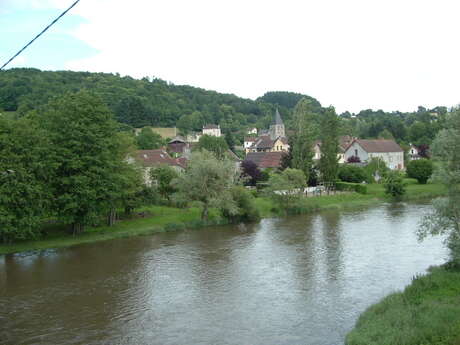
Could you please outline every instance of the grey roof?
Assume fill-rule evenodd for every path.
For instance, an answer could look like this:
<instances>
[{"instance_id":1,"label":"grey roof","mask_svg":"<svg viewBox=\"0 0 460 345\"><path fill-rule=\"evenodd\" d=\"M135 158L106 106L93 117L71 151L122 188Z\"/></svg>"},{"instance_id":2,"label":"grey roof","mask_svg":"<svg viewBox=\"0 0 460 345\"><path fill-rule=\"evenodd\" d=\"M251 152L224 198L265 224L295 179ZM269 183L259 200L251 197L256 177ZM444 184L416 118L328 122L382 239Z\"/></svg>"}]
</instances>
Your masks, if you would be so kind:
<instances>
[{"instance_id":1,"label":"grey roof","mask_svg":"<svg viewBox=\"0 0 460 345\"><path fill-rule=\"evenodd\" d=\"M275 112L275 115L274 120L272 124L275 125L282 125L284 124L281 118L278 108L277 108Z\"/></svg>"}]
</instances>

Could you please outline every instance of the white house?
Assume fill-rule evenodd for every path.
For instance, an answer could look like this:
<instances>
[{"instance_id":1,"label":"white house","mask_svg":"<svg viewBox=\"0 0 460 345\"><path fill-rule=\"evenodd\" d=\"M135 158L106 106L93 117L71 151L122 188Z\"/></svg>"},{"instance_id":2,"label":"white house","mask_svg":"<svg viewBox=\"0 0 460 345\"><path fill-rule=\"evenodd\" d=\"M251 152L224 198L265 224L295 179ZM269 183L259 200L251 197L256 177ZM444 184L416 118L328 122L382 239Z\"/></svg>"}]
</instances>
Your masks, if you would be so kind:
<instances>
[{"instance_id":1,"label":"white house","mask_svg":"<svg viewBox=\"0 0 460 345\"><path fill-rule=\"evenodd\" d=\"M416 160L421 158L420 155L419 150L415 145L411 144L408 152L410 160Z\"/></svg>"},{"instance_id":2,"label":"white house","mask_svg":"<svg viewBox=\"0 0 460 345\"><path fill-rule=\"evenodd\" d=\"M257 135L258 131L257 128L253 127L255 128L252 128L248 129L247 134L253 134Z\"/></svg>"},{"instance_id":3,"label":"white house","mask_svg":"<svg viewBox=\"0 0 460 345\"><path fill-rule=\"evenodd\" d=\"M203 132L202 130L203 135L208 135L217 137L221 137L222 134L221 133L220 125L208 124L210 125L207 125L203 126Z\"/></svg>"},{"instance_id":4,"label":"white house","mask_svg":"<svg viewBox=\"0 0 460 345\"><path fill-rule=\"evenodd\" d=\"M381 139L375 140L371 140L355 139L346 150L344 158L346 162L352 157L358 157L361 162L368 162L373 158L381 158L389 168L393 170L400 170L404 169L404 151L394 140L385 140Z\"/></svg>"}]
</instances>

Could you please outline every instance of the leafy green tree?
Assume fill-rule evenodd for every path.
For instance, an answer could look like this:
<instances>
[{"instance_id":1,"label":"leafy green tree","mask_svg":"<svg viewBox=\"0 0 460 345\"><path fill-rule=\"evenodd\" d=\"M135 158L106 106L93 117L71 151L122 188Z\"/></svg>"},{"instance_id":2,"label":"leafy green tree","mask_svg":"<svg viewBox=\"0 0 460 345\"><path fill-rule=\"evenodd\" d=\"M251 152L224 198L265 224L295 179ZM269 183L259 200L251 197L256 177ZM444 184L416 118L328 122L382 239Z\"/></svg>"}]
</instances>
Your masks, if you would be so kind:
<instances>
[{"instance_id":1,"label":"leafy green tree","mask_svg":"<svg viewBox=\"0 0 460 345\"><path fill-rule=\"evenodd\" d=\"M238 211L238 207L232 196L231 190L234 185L238 183L240 174L234 163L227 159L217 159L214 154L205 150L193 152L190 162L185 172L172 182L174 187L177 188L176 200L183 201L193 201L199 203L202 208L201 218L207 221L209 214L209 208L214 207L227 210L228 214L235 215Z\"/></svg>"},{"instance_id":2,"label":"leafy green tree","mask_svg":"<svg viewBox=\"0 0 460 345\"><path fill-rule=\"evenodd\" d=\"M347 164L343 164L345 165L340 166L339 170L338 175L341 181L345 182L356 183L362 183L362 182L367 180L367 176L365 170L361 167L356 166Z\"/></svg>"},{"instance_id":3,"label":"leafy green tree","mask_svg":"<svg viewBox=\"0 0 460 345\"><path fill-rule=\"evenodd\" d=\"M290 166L295 169L301 170L304 173L306 182L308 180L313 160L313 130L311 126L311 120L312 116L311 103L308 99L302 98L297 104L294 110L294 119L293 117L294 126L296 130L291 141L292 145L292 149L290 152ZM289 165L289 162L284 164Z\"/></svg>"},{"instance_id":4,"label":"leafy green tree","mask_svg":"<svg viewBox=\"0 0 460 345\"><path fill-rule=\"evenodd\" d=\"M235 140L233 136L231 131L228 131L225 135L224 137L227 144L229 148L233 151L235 146Z\"/></svg>"},{"instance_id":5,"label":"leafy green tree","mask_svg":"<svg viewBox=\"0 0 460 345\"><path fill-rule=\"evenodd\" d=\"M331 182L336 180L339 166L338 159L339 145L338 147L339 121L338 116L337 116L333 107L329 107L322 116L321 121L321 129L320 133L321 147L321 156L319 164L320 175L323 182Z\"/></svg>"},{"instance_id":6,"label":"leafy green tree","mask_svg":"<svg viewBox=\"0 0 460 345\"><path fill-rule=\"evenodd\" d=\"M226 157L229 148L226 141L223 137L217 137L208 135L204 135L200 137L200 138L198 143L196 147L197 150L205 150L213 153L217 158L222 159Z\"/></svg>"},{"instance_id":7,"label":"leafy green tree","mask_svg":"<svg viewBox=\"0 0 460 345\"><path fill-rule=\"evenodd\" d=\"M417 160L410 161L407 165L406 171L408 177L417 179L420 184L426 184L428 180L431 176L433 172L433 164L431 160L425 159L421 159Z\"/></svg>"},{"instance_id":8,"label":"leafy green tree","mask_svg":"<svg viewBox=\"0 0 460 345\"><path fill-rule=\"evenodd\" d=\"M50 151L51 147L44 132L37 127L34 122L27 119L13 120L5 120L0 114L0 242L9 243L18 240L34 239L40 236L40 226L45 217L49 215L52 196L47 185L52 178L54 166L50 158Z\"/></svg>"},{"instance_id":9,"label":"leafy green tree","mask_svg":"<svg viewBox=\"0 0 460 345\"><path fill-rule=\"evenodd\" d=\"M137 136L136 139L137 145L139 149L144 150L158 149L164 145L165 143L161 136L159 134L152 131L151 127L144 127Z\"/></svg>"},{"instance_id":10,"label":"leafy green tree","mask_svg":"<svg viewBox=\"0 0 460 345\"><path fill-rule=\"evenodd\" d=\"M231 189L231 193L232 199L236 202L237 211L233 213L224 208L221 210L224 217L228 219L233 223L244 222L254 222L260 220L260 213L257 208L255 203L255 199L251 192L246 189L242 186L235 186Z\"/></svg>"},{"instance_id":11,"label":"leafy green tree","mask_svg":"<svg viewBox=\"0 0 460 345\"><path fill-rule=\"evenodd\" d=\"M177 191L175 187L170 183L175 179L179 177L178 172L171 167L166 165L161 165L150 170L151 179L156 185L156 187L160 195L165 199L169 201L171 195Z\"/></svg>"},{"instance_id":12,"label":"leafy green tree","mask_svg":"<svg viewBox=\"0 0 460 345\"><path fill-rule=\"evenodd\" d=\"M386 165L386 164L383 160L383 159L377 157L373 157L364 168L364 170L367 176L366 181L370 183L372 183L376 181L379 182L380 180L385 178L390 170Z\"/></svg>"},{"instance_id":13,"label":"leafy green tree","mask_svg":"<svg viewBox=\"0 0 460 345\"><path fill-rule=\"evenodd\" d=\"M397 200L401 199L402 197L406 192L405 184L402 176L399 172L395 171L390 171L384 181L384 183L385 193L393 198Z\"/></svg>"},{"instance_id":14,"label":"leafy green tree","mask_svg":"<svg viewBox=\"0 0 460 345\"><path fill-rule=\"evenodd\" d=\"M86 91L81 91L74 94L67 94L52 101L41 111L40 120L43 127L46 131L53 148L51 153L57 166L53 180L50 186L54 194L53 207L60 221L66 224L72 225L72 234L77 234L83 231L86 225L98 223L102 214L106 214L113 209L115 202L119 197L121 188L119 170L122 163L120 153L121 149L116 124L110 111L99 98Z\"/></svg>"},{"instance_id":15,"label":"leafy green tree","mask_svg":"<svg viewBox=\"0 0 460 345\"><path fill-rule=\"evenodd\" d=\"M272 174L268 181L268 185L265 190L265 191L269 196L278 201L281 207L288 209L293 206L298 199L303 195L304 189L306 186L306 177L302 170L288 168L279 174Z\"/></svg>"},{"instance_id":16,"label":"leafy green tree","mask_svg":"<svg viewBox=\"0 0 460 345\"><path fill-rule=\"evenodd\" d=\"M447 192L447 197L436 199L433 203L433 211L424 218L421 226L418 231L419 238L422 239L430 234L433 235L443 234L447 236L447 244L450 250L452 261L458 265L460 264L460 110L458 109L447 117L447 128L438 133L432 147L433 158L439 163L433 175L433 179L445 185Z\"/></svg>"}]
</instances>

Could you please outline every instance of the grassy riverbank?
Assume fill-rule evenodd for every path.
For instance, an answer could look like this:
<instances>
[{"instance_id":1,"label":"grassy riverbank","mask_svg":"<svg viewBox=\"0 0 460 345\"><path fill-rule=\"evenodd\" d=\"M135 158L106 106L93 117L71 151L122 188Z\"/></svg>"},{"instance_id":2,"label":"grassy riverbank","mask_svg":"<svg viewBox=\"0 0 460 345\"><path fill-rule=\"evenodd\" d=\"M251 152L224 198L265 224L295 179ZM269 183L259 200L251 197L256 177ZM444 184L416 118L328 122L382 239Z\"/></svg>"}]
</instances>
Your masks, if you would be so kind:
<instances>
[{"instance_id":1,"label":"grassy riverbank","mask_svg":"<svg viewBox=\"0 0 460 345\"><path fill-rule=\"evenodd\" d=\"M446 266L433 268L429 274L414 278L411 284L403 292L391 294L377 304L372 306L362 314L357 323L355 329L348 334L346 340L346 345L459 345L460 343L460 269Z\"/></svg>"},{"instance_id":2,"label":"grassy riverbank","mask_svg":"<svg viewBox=\"0 0 460 345\"><path fill-rule=\"evenodd\" d=\"M113 227L88 227L83 234L76 236L69 235L61 225L47 225L47 235L40 239L35 241L20 242L9 245L0 245L0 254L4 254L51 248L67 247L73 245L131 236L147 235L161 232L203 227L208 225L200 221L200 210L196 208L180 209L162 206L153 206L139 209L137 213L144 213L148 216L144 218L138 217L117 222ZM369 185L367 195L354 193L306 198L294 209L292 213L307 213L327 209L344 209L375 204L388 200L385 195L383 185ZM423 185L410 184L407 189L406 201L440 196L446 192L443 186L431 184ZM263 218L283 215L281 208L271 198L256 198L256 204ZM225 222L215 210L211 213L209 225L220 224Z\"/></svg>"}]
</instances>

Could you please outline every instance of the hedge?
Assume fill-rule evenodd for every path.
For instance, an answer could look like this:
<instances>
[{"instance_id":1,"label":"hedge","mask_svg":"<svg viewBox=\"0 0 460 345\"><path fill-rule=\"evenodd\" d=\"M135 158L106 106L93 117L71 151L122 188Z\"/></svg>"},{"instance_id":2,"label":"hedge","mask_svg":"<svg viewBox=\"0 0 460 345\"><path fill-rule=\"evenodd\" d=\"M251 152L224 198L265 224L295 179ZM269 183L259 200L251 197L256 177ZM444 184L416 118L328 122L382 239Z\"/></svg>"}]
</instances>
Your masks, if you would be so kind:
<instances>
[{"instance_id":1,"label":"hedge","mask_svg":"<svg viewBox=\"0 0 460 345\"><path fill-rule=\"evenodd\" d=\"M359 183L338 182L337 182L335 183L336 189L336 190L341 191L349 191L356 192L362 194L367 194L367 186Z\"/></svg>"}]
</instances>

